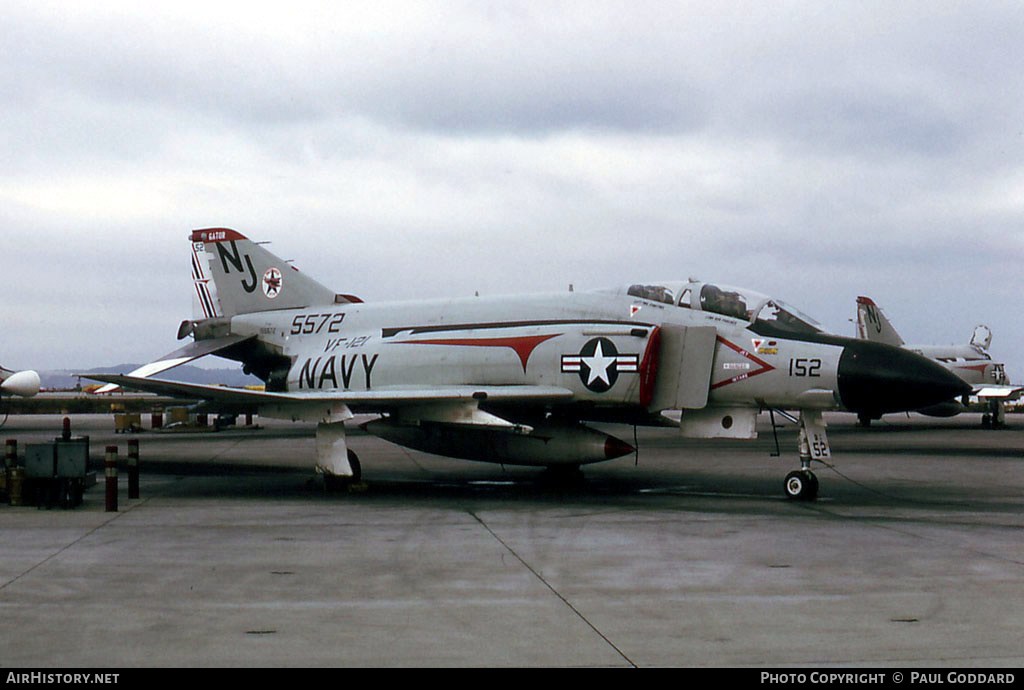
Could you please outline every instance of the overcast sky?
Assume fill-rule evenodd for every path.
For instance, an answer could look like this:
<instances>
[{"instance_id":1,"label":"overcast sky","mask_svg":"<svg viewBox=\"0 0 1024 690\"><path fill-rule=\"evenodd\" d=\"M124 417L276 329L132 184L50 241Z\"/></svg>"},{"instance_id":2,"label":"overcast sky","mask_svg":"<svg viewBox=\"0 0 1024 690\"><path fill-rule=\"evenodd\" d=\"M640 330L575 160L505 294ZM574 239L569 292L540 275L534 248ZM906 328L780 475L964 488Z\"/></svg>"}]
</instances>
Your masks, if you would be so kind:
<instances>
[{"instance_id":1,"label":"overcast sky","mask_svg":"<svg viewBox=\"0 0 1024 690\"><path fill-rule=\"evenodd\" d=\"M4 2L0 34L0 218L4 269L0 363L16 368L81 368L148 361L175 348L177 323L192 316L188 234L195 227L231 227L259 241L332 288L370 301L593 288L645 280L697 277L770 293L804 310L835 331L852 336L857 295L873 296L909 343L965 342L978 322L995 332L991 352L1016 382L1024 381L1024 317L1020 299L1024 249L1024 6L1019 2L595 2L272 2L78 3Z\"/></svg>"}]
</instances>

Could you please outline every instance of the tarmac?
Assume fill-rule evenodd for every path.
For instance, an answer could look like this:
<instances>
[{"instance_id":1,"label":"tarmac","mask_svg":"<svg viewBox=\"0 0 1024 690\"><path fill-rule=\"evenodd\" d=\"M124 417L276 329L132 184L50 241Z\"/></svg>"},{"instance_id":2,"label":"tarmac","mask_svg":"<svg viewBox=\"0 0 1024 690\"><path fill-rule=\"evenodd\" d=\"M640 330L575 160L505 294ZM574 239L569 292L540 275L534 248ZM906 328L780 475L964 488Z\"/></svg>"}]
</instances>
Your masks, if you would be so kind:
<instances>
[{"instance_id":1,"label":"tarmac","mask_svg":"<svg viewBox=\"0 0 1024 690\"><path fill-rule=\"evenodd\" d=\"M314 427L259 419L256 428L140 432L141 498L127 499L127 477L122 463L117 513L105 511L103 472L77 509L0 506L0 668L288 667L1020 667L1024 659L1024 417L1008 416L1009 429L982 430L978 414L945 419L892 415L865 430L849 415L827 415L833 466L815 468L822 486L816 503L791 502L783 497L783 477L798 466L795 427L779 430L782 457L771 457L776 445L765 414L758 441L690 441L671 429L638 429L639 454L584 468L585 480L577 486L550 484L535 469L453 460L411 451L356 432L348 440L361 459L364 484L352 492L327 493L313 473ZM89 436L94 467L100 469L105 445L117 443L123 464L128 442L108 415L72 415L72 434ZM61 415L10 415L0 435L23 443L50 440L61 433ZM633 442L633 427L607 427L625 440Z\"/></svg>"}]
</instances>

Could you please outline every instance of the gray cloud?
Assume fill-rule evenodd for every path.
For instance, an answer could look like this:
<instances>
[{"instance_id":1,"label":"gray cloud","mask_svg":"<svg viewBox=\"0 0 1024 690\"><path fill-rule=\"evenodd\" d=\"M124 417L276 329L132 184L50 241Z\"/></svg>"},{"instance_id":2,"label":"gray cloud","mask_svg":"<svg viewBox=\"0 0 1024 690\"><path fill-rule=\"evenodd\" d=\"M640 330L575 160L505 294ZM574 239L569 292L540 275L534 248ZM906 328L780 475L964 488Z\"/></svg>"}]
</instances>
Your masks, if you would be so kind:
<instances>
[{"instance_id":1,"label":"gray cloud","mask_svg":"<svg viewBox=\"0 0 1024 690\"><path fill-rule=\"evenodd\" d=\"M26 339L7 337L0 363L44 367L146 359L172 349L175 324L190 315L186 235L191 228L224 225L275 243L275 249L336 289L382 299L594 287L639 279L701 277L774 292L837 329L846 328L856 294L873 294L912 340L952 341L984 317L996 333L994 351L1022 373L1024 326L1013 314L1024 211L1021 57L1024 12L1014 3L856 3L828 6L812 3L375 3L368 7L300 2L288 4L183 4L147 10L116 2L89 7L39 3L10 8L0 29L0 146L7 154L0 175L0 209L9 291L0 316ZM118 324L115 336L100 337L99 324Z\"/></svg>"}]
</instances>

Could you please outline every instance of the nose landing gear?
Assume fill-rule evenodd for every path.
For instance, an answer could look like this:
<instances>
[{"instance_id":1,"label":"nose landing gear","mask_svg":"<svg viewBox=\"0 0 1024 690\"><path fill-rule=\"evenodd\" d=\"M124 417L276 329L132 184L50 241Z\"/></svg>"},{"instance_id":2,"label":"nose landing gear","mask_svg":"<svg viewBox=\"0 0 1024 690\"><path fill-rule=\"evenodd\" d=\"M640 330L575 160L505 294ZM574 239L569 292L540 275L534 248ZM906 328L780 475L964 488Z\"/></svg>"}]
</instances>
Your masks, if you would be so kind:
<instances>
[{"instance_id":1,"label":"nose landing gear","mask_svg":"<svg viewBox=\"0 0 1024 690\"><path fill-rule=\"evenodd\" d=\"M798 423L800 428L798 441L801 469L789 473L785 478L784 489L787 499L802 501L814 501L818 496L819 483L815 474L811 471L810 466L813 460L823 461L831 455L821 411L815 410L801 410L799 420L780 410L780 414L791 421Z\"/></svg>"}]
</instances>

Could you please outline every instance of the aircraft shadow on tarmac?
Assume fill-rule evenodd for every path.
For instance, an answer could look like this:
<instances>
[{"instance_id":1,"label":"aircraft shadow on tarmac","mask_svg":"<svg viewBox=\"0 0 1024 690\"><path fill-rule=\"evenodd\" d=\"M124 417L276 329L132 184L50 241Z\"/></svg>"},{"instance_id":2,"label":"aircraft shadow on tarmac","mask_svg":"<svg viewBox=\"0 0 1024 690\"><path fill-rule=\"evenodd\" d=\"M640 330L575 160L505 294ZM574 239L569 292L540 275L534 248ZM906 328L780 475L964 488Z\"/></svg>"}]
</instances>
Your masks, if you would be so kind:
<instances>
[{"instance_id":1,"label":"aircraft shadow on tarmac","mask_svg":"<svg viewBox=\"0 0 1024 690\"><path fill-rule=\"evenodd\" d=\"M795 460L787 450L795 445L796 428L784 425L777 430L782 457L771 458L777 445L769 426L756 441L704 441L680 438L674 430L649 429L640 436L639 455L584 467L582 477L566 482L548 477L542 469L453 460L425 454L407 455L407 451L355 433L357 445L364 460L363 484L354 491L326 492L323 481L300 456L281 463L265 452L263 464L246 461L247 443L285 442L285 448L312 443L312 430L290 426L260 430L225 430L215 434L170 434L143 440L143 497L282 500L354 504L434 505L461 508L482 503L494 508L563 506L587 509L676 510L755 515L857 509L927 511L948 513L1021 514L1024 505L1004 479L1013 477L1024 456L1019 424L1006 431L983 430L971 420L935 422L893 417L864 430L852 421L829 424L834 453L829 466L816 463L813 468L821 473L822 490L817 502L793 502L783 498L782 477ZM222 442L233 454L196 460L193 444L211 439ZM103 457L94 453L89 465L102 477ZM87 499L102 501L102 485L87 493Z\"/></svg>"},{"instance_id":2,"label":"aircraft shadow on tarmac","mask_svg":"<svg viewBox=\"0 0 1024 690\"><path fill-rule=\"evenodd\" d=\"M326 504L461 509L549 509L677 511L756 516L798 515L832 519L875 519L855 511L872 510L872 516L898 520L956 522L958 517L991 514L1022 514L1024 503L1007 500L1008 492L1003 487L960 485L930 481L926 476L914 481L877 475L867 485L824 467L821 474L828 487L816 503L794 502L781 497L778 476L743 476L741 463L724 471L683 469L667 473L659 469L621 466L588 471L582 480L568 483L550 479L539 469L511 468L507 471L469 468L460 474L448 470L417 478L396 470L367 471L363 483L348 491L327 492L322 479L297 468L211 463L164 463L143 482L142 498L284 501L307 501L312 505ZM87 493L87 499L102 501L102 485Z\"/></svg>"}]
</instances>

